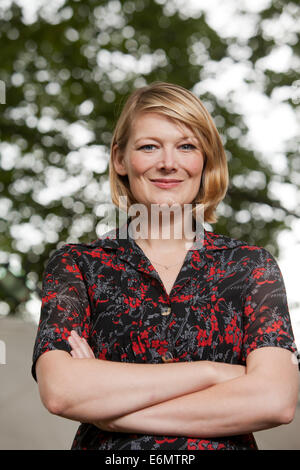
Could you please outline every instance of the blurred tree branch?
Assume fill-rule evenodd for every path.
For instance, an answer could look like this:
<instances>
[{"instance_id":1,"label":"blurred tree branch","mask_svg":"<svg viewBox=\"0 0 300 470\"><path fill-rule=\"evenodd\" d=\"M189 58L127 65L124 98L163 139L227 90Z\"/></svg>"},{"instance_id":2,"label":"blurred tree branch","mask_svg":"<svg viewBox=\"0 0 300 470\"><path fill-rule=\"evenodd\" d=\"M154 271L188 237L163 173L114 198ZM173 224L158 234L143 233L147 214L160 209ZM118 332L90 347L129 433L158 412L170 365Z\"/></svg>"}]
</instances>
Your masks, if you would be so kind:
<instances>
[{"instance_id":1,"label":"blurred tree branch","mask_svg":"<svg viewBox=\"0 0 300 470\"><path fill-rule=\"evenodd\" d=\"M97 238L96 226L101 220L101 206L110 199L104 187L108 177L108 150L113 129L123 102L133 89L156 80L173 82L192 90L197 89L196 84L209 74L209 65L232 59L230 46L240 43L236 37L222 37L209 24L204 11L193 17L178 9L176 3L145 0L123 2L87 0L83 2L67 0L57 11L49 4L40 10L34 23L25 23L21 8L14 2L8 7L0 6L1 55L0 78L6 84L6 105L0 105L0 163L1 169L0 190L0 253L3 264L0 285L1 299L8 303L12 313L22 313L32 290L27 278L36 277L36 292L40 295L40 284L45 264L51 253L59 244L70 242L88 242ZM221 101L208 90L200 96L214 117L228 153L231 181L245 177L241 184L231 184L224 204L230 207L230 217L222 213L213 230L270 248L274 255L278 254L277 236L280 231L291 227L291 218L298 218L300 213L282 206L280 200L272 198L268 190L275 175L274 170L243 142L248 130L242 115L233 110L230 97ZM250 51L244 61L256 77L258 60L268 57L281 41L265 33L266 21L277 21L278 16L293 9L299 10L299 3L276 0L267 8L259 12L255 34L243 40L241 47ZM262 91L269 96L279 87L294 87L299 74L292 68L281 73L270 70L260 71ZM287 152L289 171L284 180L289 182L297 169L298 155L296 151ZM264 177L265 185L249 183L246 177L250 170ZM295 57L299 58L299 34L295 31L289 45ZM265 218L263 206L281 210L282 216L269 220ZM249 213L248 222L242 223L237 220L242 210ZM19 264L19 275L11 269L12 257L16 257ZM286 102L295 109L298 104L297 99L287 97ZM256 219L251 213L253 204L257 205ZM248 84L255 84L255 78L249 76Z\"/></svg>"}]
</instances>

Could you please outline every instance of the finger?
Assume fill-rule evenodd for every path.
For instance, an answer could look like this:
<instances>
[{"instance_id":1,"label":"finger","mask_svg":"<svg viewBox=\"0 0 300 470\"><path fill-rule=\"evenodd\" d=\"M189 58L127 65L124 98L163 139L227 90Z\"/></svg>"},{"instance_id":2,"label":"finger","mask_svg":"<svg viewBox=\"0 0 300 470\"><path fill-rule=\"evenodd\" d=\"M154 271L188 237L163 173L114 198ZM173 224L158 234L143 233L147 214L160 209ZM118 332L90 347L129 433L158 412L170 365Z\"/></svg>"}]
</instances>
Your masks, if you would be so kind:
<instances>
[{"instance_id":1,"label":"finger","mask_svg":"<svg viewBox=\"0 0 300 470\"><path fill-rule=\"evenodd\" d=\"M72 330L71 344L77 349L81 352L80 357L89 358L95 358L94 354L92 350L85 339L86 338L82 338L74 331L76 330Z\"/></svg>"},{"instance_id":2,"label":"finger","mask_svg":"<svg viewBox=\"0 0 300 470\"><path fill-rule=\"evenodd\" d=\"M69 341L72 346L73 349L78 349L83 350L83 345L82 340L75 330L72 330L71 332L71 336L69 337Z\"/></svg>"},{"instance_id":3,"label":"finger","mask_svg":"<svg viewBox=\"0 0 300 470\"><path fill-rule=\"evenodd\" d=\"M82 339L81 346L81 350L84 354L86 358L94 358L94 356L93 352L87 343Z\"/></svg>"},{"instance_id":4,"label":"finger","mask_svg":"<svg viewBox=\"0 0 300 470\"><path fill-rule=\"evenodd\" d=\"M81 350L78 344L71 335L68 339L68 341L72 349L71 352L70 352L73 358L80 358L82 357L82 353L80 353Z\"/></svg>"},{"instance_id":5,"label":"finger","mask_svg":"<svg viewBox=\"0 0 300 470\"><path fill-rule=\"evenodd\" d=\"M86 356L84 352L80 346L80 345L75 342L75 341L71 339L69 342L72 348L72 349L71 353L74 358L85 358Z\"/></svg>"},{"instance_id":6,"label":"finger","mask_svg":"<svg viewBox=\"0 0 300 470\"><path fill-rule=\"evenodd\" d=\"M72 330L74 341L75 339L76 343L84 353L87 356L85 357L90 357L94 358L94 354L88 343L84 337L80 337L76 331L74 330Z\"/></svg>"},{"instance_id":7,"label":"finger","mask_svg":"<svg viewBox=\"0 0 300 470\"><path fill-rule=\"evenodd\" d=\"M72 330L71 333L71 337L74 341L76 344L80 345L80 342L81 338L78 333L74 330Z\"/></svg>"},{"instance_id":8,"label":"finger","mask_svg":"<svg viewBox=\"0 0 300 470\"><path fill-rule=\"evenodd\" d=\"M76 349L78 346L78 344L72 336L69 336L68 339L68 341L72 349Z\"/></svg>"},{"instance_id":9,"label":"finger","mask_svg":"<svg viewBox=\"0 0 300 470\"><path fill-rule=\"evenodd\" d=\"M94 358L95 358L94 352L93 351L85 338L82 338L83 344L83 346L86 352L89 356L89 357Z\"/></svg>"},{"instance_id":10,"label":"finger","mask_svg":"<svg viewBox=\"0 0 300 470\"><path fill-rule=\"evenodd\" d=\"M81 350L80 348L76 348L71 351L71 353L74 359L75 358L82 359L82 358L86 358L84 354Z\"/></svg>"}]
</instances>

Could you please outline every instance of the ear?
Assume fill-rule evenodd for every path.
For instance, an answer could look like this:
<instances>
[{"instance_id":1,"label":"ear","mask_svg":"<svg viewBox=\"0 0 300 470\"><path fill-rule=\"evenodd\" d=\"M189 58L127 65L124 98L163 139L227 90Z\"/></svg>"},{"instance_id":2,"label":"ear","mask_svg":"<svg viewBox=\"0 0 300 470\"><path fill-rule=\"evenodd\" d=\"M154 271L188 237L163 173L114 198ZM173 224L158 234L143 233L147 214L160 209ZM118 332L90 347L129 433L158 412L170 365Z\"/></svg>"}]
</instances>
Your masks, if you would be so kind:
<instances>
[{"instance_id":1,"label":"ear","mask_svg":"<svg viewBox=\"0 0 300 470\"><path fill-rule=\"evenodd\" d=\"M122 152L121 151L117 144L116 143L113 147L112 152L112 160L114 167L115 171L120 175L126 175L127 173L127 171L124 159L124 153Z\"/></svg>"}]
</instances>

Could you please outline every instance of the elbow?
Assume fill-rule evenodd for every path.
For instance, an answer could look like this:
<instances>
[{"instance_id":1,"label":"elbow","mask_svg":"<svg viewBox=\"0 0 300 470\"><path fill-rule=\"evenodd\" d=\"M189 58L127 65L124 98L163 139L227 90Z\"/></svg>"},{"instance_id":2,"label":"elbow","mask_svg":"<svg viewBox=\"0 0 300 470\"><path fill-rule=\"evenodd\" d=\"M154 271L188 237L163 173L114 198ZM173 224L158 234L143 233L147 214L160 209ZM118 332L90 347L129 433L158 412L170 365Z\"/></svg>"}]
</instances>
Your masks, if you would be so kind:
<instances>
[{"instance_id":1,"label":"elbow","mask_svg":"<svg viewBox=\"0 0 300 470\"><path fill-rule=\"evenodd\" d=\"M61 416L65 415L64 414L64 406L61 399L59 399L56 397L51 397L44 401L43 400L44 405L49 412L54 415Z\"/></svg>"},{"instance_id":2,"label":"elbow","mask_svg":"<svg viewBox=\"0 0 300 470\"><path fill-rule=\"evenodd\" d=\"M50 351L42 355L38 360L36 364L36 370L37 380L40 398L42 403L51 414L62 416L67 404L67 400L70 396L70 392L73 388L73 384L70 380L70 375L73 370L70 371L70 361L68 353L60 351Z\"/></svg>"},{"instance_id":3,"label":"elbow","mask_svg":"<svg viewBox=\"0 0 300 470\"><path fill-rule=\"evenodd\" d=\"M279 423L280 424L289 424L294 420L296 409L296 405L292 405L290 404L281 408L281 410L278 417Z\"/></svg>"},{"instance_id":4,"label":"elbow","mask_svg":"<svg viewBox=\"0 0 300 470\"><path fill-rule=\"evenodd\" d=\"M61 395L52 391L50 391L40 390L40 394L41 400L46 409L52 414L60 416L63 416L65 405L64 401Z\"/></svg>"},{"instance_id":5,"label":"elbow","mask_svg":"<svg viewBox=\"0 0 300 470\"><path fill-rule=\"evenodd\" d=\"M281 398L277 397L277 407L273 402L273 415L275 424L279 425L286 424L290 424L294 419L296 411L297 405L297 396L291 397L289 399L285 396Z\"/></svg>"},{"instance_id":6,"label":"elbow","mask_svg":"<svg viewBox=\"0 0 300 470\"><path fill-rule=\"evenodd\" d=\"M294 420L297 408L298 400L298 394L299 390L298 383L298 377L297 379L297 383L296 380L294 386L291 385L286 391L286 392L282 398L281 404L282 402L282 404L280 416L281 418L281 424L288 424L292 422Z\"/></svg>"}]
</instances>

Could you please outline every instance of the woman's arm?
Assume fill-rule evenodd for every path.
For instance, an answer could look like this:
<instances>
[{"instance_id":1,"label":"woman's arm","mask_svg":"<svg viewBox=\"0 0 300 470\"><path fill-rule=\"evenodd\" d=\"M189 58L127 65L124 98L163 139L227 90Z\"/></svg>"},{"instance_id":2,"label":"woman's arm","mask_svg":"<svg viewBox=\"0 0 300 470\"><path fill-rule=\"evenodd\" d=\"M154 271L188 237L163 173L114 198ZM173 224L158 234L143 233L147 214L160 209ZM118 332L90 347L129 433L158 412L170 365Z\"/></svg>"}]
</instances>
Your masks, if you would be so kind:
<instances>
[{"instance_id":1,"label":"woman's arm","mask_svg":"<svg viewBox=\"0 0 300 470\"><path fill-rule=\"evenodd\" d=\"M291 352L281 348L265 347L251 352L247 359L247 374L232 380L217 384L201 391L192 393L139 411L106 423L93 423L103 429L119 432L133 432L158 435L175 435L191 437L212 437L234 435L261 430L288 423L293 419L297 403L298 393L298 367L293 361Z\"/></svg>"},{"instance_id":2,"label":"woman's arm","mask_svg":"<svg viewBox=\"0 0 300 470\"><path fill-rule=\"evenodd\" d=\"M92 351L86 342L73 332L69 341L72 348L72 356L65 351L50 351L43 354L38 360L36 366L37 378L42 402L51 413L82 422L93 422L104 420L111 420L180 396L198 391L224 380L229 380L245 373L245 368L242 366L201 361L159 364L139 364L115 362L95 359Z\"/></svg>"}]
</instances>

